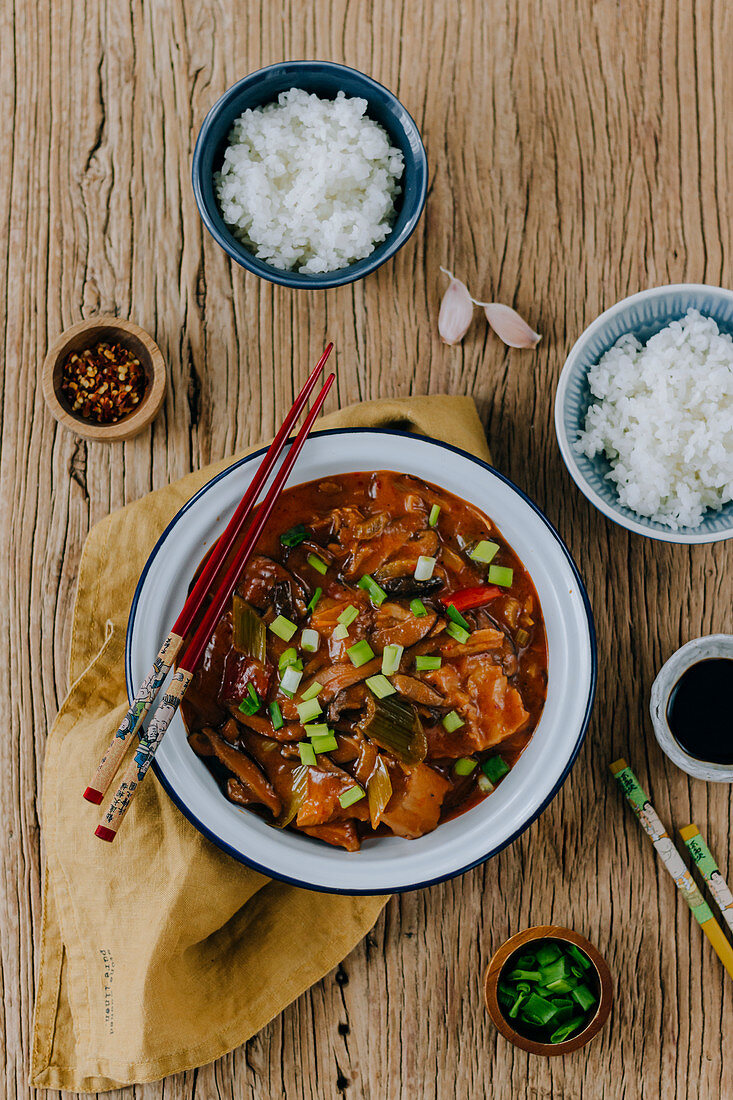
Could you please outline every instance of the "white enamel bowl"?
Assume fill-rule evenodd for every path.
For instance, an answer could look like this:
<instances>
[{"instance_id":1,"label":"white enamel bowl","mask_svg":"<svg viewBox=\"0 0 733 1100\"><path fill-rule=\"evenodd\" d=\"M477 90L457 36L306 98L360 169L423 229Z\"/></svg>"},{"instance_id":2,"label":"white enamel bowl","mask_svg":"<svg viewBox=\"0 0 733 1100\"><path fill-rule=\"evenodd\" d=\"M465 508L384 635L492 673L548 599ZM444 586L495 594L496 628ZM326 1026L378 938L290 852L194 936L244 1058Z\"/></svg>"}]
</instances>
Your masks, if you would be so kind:
<instances>
[{"instance_id":1,"label":"white enamel bowl","mask_svg":"<svg viewBox=\"0 0 733 1100\"><path fill-rule=\"evenodd\" d=\"M541 602L548 636L549 674L547 701L538 727L517 765L493 793L480 804L420 839L377 838L364 843L359 853L347 853L291 831L279 831L225 800L202 761L189 749L180 715L171 725L156 757L155 770L158 778L180 809L205 835L236 858L263 873L307 888L346 893L384 893L426 886L465 872L505 847L534 821L562 786L585 735L595 691L596 655L592 615L583 584L564 544L536 506L510 482L486 464L453 447L399 431L348 429L317 433L304 445L291 484L342 473L381 469L408 472L439 485L479 507L492 518L530 572ZM159 540L146 565L136 591L128 625L126 664L128 692L144 678L183 601L196 566L224 527L262 457L259 451L212 480L177 514Z\"/></svg>"}]
</instances>

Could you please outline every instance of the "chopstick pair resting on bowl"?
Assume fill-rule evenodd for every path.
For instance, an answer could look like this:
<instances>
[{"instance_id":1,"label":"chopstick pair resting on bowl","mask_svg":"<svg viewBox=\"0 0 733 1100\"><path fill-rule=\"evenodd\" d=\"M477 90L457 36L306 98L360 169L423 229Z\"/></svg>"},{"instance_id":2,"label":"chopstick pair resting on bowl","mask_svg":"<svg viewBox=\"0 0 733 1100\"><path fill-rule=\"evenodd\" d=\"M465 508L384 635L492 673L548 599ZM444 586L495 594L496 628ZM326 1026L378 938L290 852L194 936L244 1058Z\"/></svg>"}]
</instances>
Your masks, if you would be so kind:
<instances>
[{"instance_id":1,"label":"chopstick pair resting on bowl","mask_svg":"<svg viewBox=\"0 0 733 1100\"><path fill-rule=\"evenodd\" d=\"M219 539L159 652L148 675L143 681L123 721L101 761L91 783L84 792L85 800L100 805L125 753L129 739L139 731L168 674L175 663L176 671L146 731L141 733L138 747L115 793L107 805L95 835L106 841L114 840L123 818L154 757L156 751L185 694L217 623L261 534L335 379L334 372L328 376L253 520L242 543L218 586L212 592L212 583L249 519L258 496L286 445L288 438L320 376L333 346L329 343L274 439L227 527ZM180 659L176 661L186 633L193 624L209 592L213 599Z\"/></svg>"}]
</instances>

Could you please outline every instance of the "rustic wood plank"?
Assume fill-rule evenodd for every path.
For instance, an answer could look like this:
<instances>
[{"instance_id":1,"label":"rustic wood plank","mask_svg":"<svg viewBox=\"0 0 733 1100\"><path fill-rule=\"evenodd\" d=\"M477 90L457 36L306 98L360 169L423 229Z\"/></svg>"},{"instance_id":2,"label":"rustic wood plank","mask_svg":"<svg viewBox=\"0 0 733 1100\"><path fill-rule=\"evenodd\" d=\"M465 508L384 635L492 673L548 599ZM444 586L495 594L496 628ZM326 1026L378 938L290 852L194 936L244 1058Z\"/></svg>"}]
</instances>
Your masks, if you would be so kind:
<instances>
[{"instance_id":1,"label":"rustic wood plank","mask_svg":"<svg viewBox=\"0 0 733 1100\"><path fill-rule=\"evenodd\" d=\"M731 585L725 546L687 549L643 542L606 523L572 487L559 458L552 430L552 394L566 351L587 322L621 295L658 282L731 280L733 165L730 138L732 8L723 0L651 0L640 6L611 0L467 0L459 6L443 0L353 0L131 3L11 0L0 9L0 90L5 154L0 171L3 379L0 455L2 610L2 663L0 967L0 1020L6 1051L0 1089L9 1099L28 1095L26 1076L41 907L38 795L46 730L65 691L71 600L84 535L109 510L268 433L291 401L295 378L328 336L337 342L340 383L330 406L363 398L447 391L473 394L487 426L497 464L537 499L568 540L583 569L596 611L601 657L598 704L589 737L569 781L542 819L500 857L453 883L393 899L374 931L342 964L242 1049L199 1071L111 1095L158 1098L461 1096L714 1097L733 1094L733 1064L721 1038L730 1028L732 990L606 776L608 760L627 752L667 823L695 817L723 866L732 865L730 789L691 781L666 763L651 736L646 711L649 686L660 663L682 642L700 633L731 630ZM395 261L364 283L322 295L272 288L234 270L201 228L188 181L196 130L214 99L240 74L283 57L328 57L360 67L396 90L423 130L433 168L429 201L420 229ZM538 920L572 924L606 952L619 986L611 1023L588 1051L560 1063L531 1059L496 1037L480 1005L480 974L494 946L510 933ZM45 411L35 378L47 343L62 327L103 309L131 317L153 333L168 359L172 388L151 435L108 447L80 442L57 428ZM442 263L456 270L478 294L517 304L545 335L536 355L508 351L478 321L461 348L447 349L436 337Z\"/></svg>"}]
</instances>

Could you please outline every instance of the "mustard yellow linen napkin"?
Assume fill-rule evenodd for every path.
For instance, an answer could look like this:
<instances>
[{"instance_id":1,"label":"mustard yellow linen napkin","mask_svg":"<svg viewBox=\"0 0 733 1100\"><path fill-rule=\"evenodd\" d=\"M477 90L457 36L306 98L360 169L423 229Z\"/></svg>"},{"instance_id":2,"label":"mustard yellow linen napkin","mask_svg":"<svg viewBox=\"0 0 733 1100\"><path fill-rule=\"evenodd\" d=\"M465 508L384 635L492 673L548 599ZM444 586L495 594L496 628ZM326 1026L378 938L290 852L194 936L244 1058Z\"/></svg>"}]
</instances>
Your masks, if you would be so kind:
<instances>
[{"instance_id":1,"label":"mustard yellow linen napkin","mask_svg":"<svg viewBox=\"0 0 733 1100\"><path fill-rule=\"evenodd\" d=\"M304 890L263 877L219 851L180 814L152 775L142 787L113 846L93 837L100 810L81 799L81 791L127 708L123 661L126 623L137 579L155 542L174 514L203 484L234 461L232 457L190 475L107 517L89 533L80 565L70 656L71 688L49 733L43 782L42 821L46 851L43 922L31 1065L32 1086L92 1092L153 1080L212 1061L248 1039L341 960L372 927L388 898L329 895ZM378 401L349 407L320 420L320 426L394 426L445 440L459 440L482 459L489 454L475 406L469 398L438 396ZM309 950L304 954L292 932L307 926Z\"/></svg>"}]
</instances>

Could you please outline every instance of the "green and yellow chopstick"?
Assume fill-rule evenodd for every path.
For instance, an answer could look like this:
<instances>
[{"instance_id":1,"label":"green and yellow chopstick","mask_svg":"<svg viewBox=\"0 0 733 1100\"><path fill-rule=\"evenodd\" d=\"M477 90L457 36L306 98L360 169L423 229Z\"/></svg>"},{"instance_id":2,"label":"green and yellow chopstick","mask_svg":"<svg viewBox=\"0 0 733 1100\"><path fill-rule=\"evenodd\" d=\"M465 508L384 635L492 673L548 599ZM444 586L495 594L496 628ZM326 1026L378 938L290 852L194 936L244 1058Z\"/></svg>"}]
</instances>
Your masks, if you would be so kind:
<instances>
[{"instance_id":1,"label":"green and yellow chopstick","mask_svg":"<svg viewBox=\"0 0 733 1100\"><path fill-rule=\"evenodd\" d=\"M641 825L651 840L665 867L673 878L694 916L728 973L733 979L733 950L689 871L633 772L625 760L619 759L610 765L610 770L618 782Z\"/></svg>"},{"instance_id":2,"label":"green and yellow chopstick","mask_svg":"<svg viewBox=\"0 0 733 1100\"><path fill-rule=\"evenodd\" d=\"M729 928L733 931L733 895L697 826L690 824L679 831L698 869L704 878L713 897Z\"/></svg>"}]
</instances>

